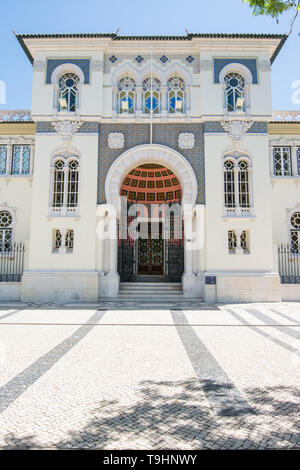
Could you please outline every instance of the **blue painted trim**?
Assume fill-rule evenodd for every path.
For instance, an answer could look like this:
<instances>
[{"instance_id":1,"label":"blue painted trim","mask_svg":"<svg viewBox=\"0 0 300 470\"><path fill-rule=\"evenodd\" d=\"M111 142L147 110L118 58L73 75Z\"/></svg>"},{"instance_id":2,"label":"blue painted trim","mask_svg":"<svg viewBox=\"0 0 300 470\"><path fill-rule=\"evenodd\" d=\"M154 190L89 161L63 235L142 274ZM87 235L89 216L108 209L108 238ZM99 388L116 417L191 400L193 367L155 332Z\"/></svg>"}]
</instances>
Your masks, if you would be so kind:
<instances>
[{"instance_id":1,"label":"blue painted trim","mask_svg":"<svg viewBox=\"0 0 300 470\"><path fill-rule=\"evenodd\" d=\"M47 61L46 82L47 84L51 84L51 77L54 70L60 65L69 63L78 66L82 71L84 75L84 83L87 84L90 82L90 60L88 59L77 59L65 58L63 59L48 59Z\"/></svg>"},{"instance_id":2,"label":"blue painted trim","mask_svg":"<svg viewBox=\"0 0 300 470\"><path fill-rule=\"evenodd\" d=\"M233 63L238 63L243 65L248 68L252 75L252 83L256 84L258 83L257 68L257 63L256 59L250 59L228 58L224 58L216 59L218 58L214 59L214 83L220 83L219 78L220 73L223 68L227 65Z\"/></svg>"}]
</instances>

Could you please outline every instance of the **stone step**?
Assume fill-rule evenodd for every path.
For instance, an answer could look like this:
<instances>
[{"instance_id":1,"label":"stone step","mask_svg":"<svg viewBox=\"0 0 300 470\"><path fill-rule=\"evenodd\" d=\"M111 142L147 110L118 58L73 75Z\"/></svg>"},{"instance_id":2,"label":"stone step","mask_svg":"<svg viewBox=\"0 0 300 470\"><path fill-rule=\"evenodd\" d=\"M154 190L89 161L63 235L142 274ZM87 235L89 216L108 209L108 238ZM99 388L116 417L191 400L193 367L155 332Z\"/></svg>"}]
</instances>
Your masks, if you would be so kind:
<instances>
[{"instance_id":1,"label":"stone step","mask_svg":"<svg viewBox=\"0 0 300 470\"><path fill-rule=\"evenodd\" d=\"M120 288L126 287L127 288L133 288L138 289L144 287L148 288L149 289L154 289L158 287L164 289L172 288L176 289L180 288L181 290L182 284L180 283L159 283L150 282L152 283L146 282L121 282L120 284Z\"/></svg>"}]
</instances>

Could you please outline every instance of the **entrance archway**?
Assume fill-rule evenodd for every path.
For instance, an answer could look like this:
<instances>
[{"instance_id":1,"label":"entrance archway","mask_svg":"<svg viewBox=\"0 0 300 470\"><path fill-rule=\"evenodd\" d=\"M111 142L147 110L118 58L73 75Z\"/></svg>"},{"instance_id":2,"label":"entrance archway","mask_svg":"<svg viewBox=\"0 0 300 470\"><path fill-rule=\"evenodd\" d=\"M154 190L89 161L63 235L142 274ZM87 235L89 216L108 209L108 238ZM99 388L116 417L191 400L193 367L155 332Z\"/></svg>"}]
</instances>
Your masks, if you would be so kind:
<instances>
[{"instance_id":1,"label":"entrance archway","mask_svg":"<svg viewBox=\"0 0 300 470\"><path fill-rule=\"evenodd\" d=\"M181 208L182 189L179 179L170 169L158 164L150 163L138 166L130 171L123 180L119 194L128 200L126 206L127 220L123 220L126 214L121 216L122 224L120 234L124 232L124 226L128 227L125 238L120 236L118 245L119 249L119 272L122 280L145 279L145 276L154 276L169 280L180 281L183 273L183 226ZM139 223L135 225L138 238L131 237L132 233L131 225L134 214L139 215Z\"/></svg>"}]
</instances>

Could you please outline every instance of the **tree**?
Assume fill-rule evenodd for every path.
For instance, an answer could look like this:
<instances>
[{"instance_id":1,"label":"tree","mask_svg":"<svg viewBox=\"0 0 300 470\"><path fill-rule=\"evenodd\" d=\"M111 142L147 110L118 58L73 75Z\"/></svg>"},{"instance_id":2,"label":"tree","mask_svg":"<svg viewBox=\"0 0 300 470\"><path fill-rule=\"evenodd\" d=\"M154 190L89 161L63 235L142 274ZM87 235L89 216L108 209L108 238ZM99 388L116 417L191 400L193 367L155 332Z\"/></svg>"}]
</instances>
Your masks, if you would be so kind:
<instances>
[{"instance_id":1,"label":"tree","mask_svg":"<svg viewBox=\"0 0 300 470\"><path fill-rule=\"evenodd\" d=\"M293 11L293 15L291 23L291 28L289 33L291 32L295 21L299 12L300 8L300 0L243 0L245 3L249 3L249 5L253 10L253 15L267 15L273 17L271 18L276 18L276 21L279 22L279 16L285 12L289 11Z\"/></svg>"}]
</instances>

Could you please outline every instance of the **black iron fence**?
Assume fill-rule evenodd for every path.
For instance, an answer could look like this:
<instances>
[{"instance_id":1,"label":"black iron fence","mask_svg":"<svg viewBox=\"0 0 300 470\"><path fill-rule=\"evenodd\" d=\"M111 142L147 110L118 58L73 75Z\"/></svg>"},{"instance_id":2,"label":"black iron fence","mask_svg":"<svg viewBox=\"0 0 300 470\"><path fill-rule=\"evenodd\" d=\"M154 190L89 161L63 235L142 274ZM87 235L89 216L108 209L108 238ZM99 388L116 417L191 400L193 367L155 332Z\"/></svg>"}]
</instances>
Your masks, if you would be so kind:
<instances>
[{"instance_id":1,"label":"black iron fence","mask_svg":"<svg viewBox=\"0 0 300 470\"><path fill-rule=\"evenodd\" d=\"M300 284L300 252L296 252L291 249L290 245L286 244L280 244L278 247L278 255L279 273L281 280L281 284Z\"/></svg>"},{"instance_id":2,"label":"black iron fence","mask_svg":"<svg viewBox=\"0 0 300 470\"><path fill-rule=\"evenodd\" d=\"M22 278L24 267L24 260L25 246L23 242L16 242L11 245L9 250L4 251L0 251L0 282L20 282Z\"/></svg>"}]
</instances>

